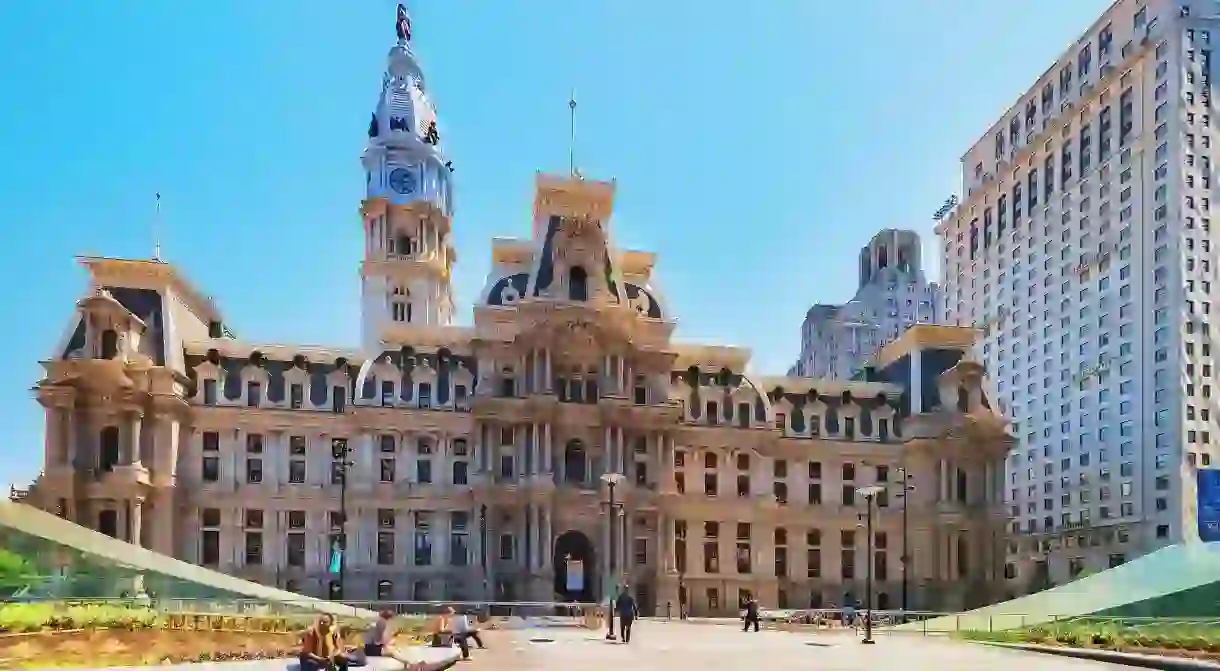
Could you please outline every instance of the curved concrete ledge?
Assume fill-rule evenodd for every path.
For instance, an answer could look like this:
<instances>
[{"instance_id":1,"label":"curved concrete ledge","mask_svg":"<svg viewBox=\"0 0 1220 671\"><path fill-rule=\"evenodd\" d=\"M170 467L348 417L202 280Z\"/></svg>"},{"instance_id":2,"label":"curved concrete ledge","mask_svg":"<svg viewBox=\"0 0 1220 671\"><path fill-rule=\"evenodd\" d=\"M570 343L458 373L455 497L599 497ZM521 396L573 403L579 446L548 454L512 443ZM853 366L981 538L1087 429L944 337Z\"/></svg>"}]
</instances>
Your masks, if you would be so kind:
<instances>
[{"instance_id":1,"label":"curved concrete ledge","mask_svg":"<svg viewBox=\"0 0 1220 671\"><path fill-rule=\"evenodd\" d=\"M1023 651L1078 658L1144 668L1161 669L1168 671L1213 671L1220 670L1220 664L1213 662L1182 657L1161 656L1122 652L1109 650L1028 644L1013 644L993 642L984 642L985 645Z\"/></svg>"},{"instance_id":2,"label":"curved concrete ledge","mask_svg":"<svg viewBox=\"0 0 1220 671\"><path fill-rule=\"evenodd\" d=\"M200 671L205 668L209 671L299 671L299 664L295 658L230 662L215 662L204 664L192 663L139 667L139 671ZM424 663L423 671L443 671L454 665L460 656L460 652L454 648L435 648L420 646L412 646L399 649L414 661ZM352 668L373 671L404 671L407 665L400 661L385 657L371 657L365 666ZM99 669L90 671L132 671L132 667L121 667L112 669Z\"/></svg>"}]
</instances>

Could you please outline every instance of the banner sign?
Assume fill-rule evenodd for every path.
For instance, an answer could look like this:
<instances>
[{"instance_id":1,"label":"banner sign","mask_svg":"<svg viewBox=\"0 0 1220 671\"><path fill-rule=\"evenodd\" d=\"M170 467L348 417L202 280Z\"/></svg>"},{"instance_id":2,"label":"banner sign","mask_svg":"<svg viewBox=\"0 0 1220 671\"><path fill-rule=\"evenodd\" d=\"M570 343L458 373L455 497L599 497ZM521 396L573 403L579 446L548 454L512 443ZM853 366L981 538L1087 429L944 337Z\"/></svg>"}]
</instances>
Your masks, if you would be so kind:
<instances>
[{"instance_id":1,"label":"banner sign","mask_svg":"<svg viewBox=\"0 0 1220 671\"><path fill-rule=\"evenodd\" d=\"M1220 541L1220 469L1197 469L1197 509L1198 531L1200 539L1205 542Z\"/></svg>"},{"instance_id":2,"label":"banner sign","mask_svg":"<svg viewBox=\"0 0 1220 671\"><path fill-rule=\"evenodd\" d=\"M565 587L568 592L582 592L584 589L584 572L583 561L568 559L566 563Z\"/></svg>"}]
</instances>

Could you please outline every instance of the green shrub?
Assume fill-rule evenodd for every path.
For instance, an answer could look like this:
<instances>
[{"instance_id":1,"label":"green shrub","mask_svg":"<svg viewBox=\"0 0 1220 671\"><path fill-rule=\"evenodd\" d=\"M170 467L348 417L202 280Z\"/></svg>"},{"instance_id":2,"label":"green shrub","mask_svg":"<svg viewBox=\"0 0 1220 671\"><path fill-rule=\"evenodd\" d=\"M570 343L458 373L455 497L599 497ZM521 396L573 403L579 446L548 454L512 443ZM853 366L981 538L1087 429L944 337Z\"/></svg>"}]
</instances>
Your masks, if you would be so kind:
<instances>
[{"instance_id":1,"label":"green shrub","mask_svg":"<svg viewBox=\"0 0 1220 671\"><path fill-rule=\"evenodd\" d=\"M151 608L131 606L86 605L70 606L55 604L36 603L32 604L12 604L0 606L0 631L11 632L30 632L46 630L117 628L131 630L159 627L163 622L162 616Z\"/></svg>"},{"instance_id":2,"label":"green shrub","mask_svg":"<svg viewBox=\"0 0 1220 671\"><path fill-rule=\"evenodd\" d=\"M1041 625L1001 632L963 632L962 637L971 640L993 642L1051 644L1075 647L1131 648L1140 647L1152 649L1206 651L1220 651L1220 626L1204 623L1172 623L1142 622L1138 624L1129 624L1118 621L1080 619L1075 621Z\"/></svg>"}]
</instances>

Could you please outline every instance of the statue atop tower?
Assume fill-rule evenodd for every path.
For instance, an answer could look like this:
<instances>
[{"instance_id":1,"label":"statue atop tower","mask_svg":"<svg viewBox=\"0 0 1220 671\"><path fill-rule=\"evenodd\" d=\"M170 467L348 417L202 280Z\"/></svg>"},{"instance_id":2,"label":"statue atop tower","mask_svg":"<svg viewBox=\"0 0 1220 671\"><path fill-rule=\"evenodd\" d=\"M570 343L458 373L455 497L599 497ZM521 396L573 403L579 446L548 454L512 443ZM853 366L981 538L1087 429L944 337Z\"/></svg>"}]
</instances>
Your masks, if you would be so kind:
<instances>
[{"instance_id":1,"label":"statue atop tower","mask_svg":"<svg viewBox=\"0 0 1220 671\"><path fill-rule=\"evenodd\" d=\"M410 17L405 5L401 3L397 5L396 24L396 30L399 43L409 43L412 37L412 26Z\"/></svg>"}]
</instances>

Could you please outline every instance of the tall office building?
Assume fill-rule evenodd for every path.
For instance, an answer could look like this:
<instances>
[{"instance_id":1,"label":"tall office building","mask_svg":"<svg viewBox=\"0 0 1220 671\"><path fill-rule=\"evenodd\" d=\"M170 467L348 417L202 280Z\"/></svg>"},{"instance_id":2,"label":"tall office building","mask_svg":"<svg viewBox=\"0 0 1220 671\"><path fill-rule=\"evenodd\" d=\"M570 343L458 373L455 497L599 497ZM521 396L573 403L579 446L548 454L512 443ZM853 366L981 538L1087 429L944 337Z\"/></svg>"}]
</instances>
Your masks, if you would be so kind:
<instances>
[{"instance_id":1,"label":"tall office building","mask_svg":"<svg viewBox=\"0 0 1220 671\"><path fill-rule=\"evenodd\" d=\"M996 380L1003 409L1013 419L1019 446L1009 455L1007 493L1012 530L1023 537L1010 545L1009 578L1030 587L1059 583L1166 545L1198 537L1196 470L1214 462L1213 359L1210 319L1216 270L1211 227L1213 116L1210 94L1213 37L1220 38L1217 2L1194 0L1118 0L1028 89L963 157L963 199L939 227L945 288L944 307L951 321L983 328L979 354Z\"/></svg>"},{"instance_id":2,"label":"tall office building","mask_svg":"<svg viewBox=\"0 0 1220 671\"><path fill-rule=\"evenodd\" d=\"M858 288L852 300L845 304L817 304L810 308L802 324L800 358L788 371L789 376L850 380L883 344L894 341L915 323L939 323L942 310L939 285L927 281L921 262L922 254L918 233L906 230L887 229L878 232L860 252Z\"/></svg>"}]
</instances>

